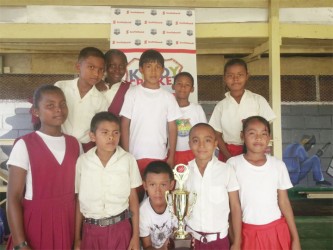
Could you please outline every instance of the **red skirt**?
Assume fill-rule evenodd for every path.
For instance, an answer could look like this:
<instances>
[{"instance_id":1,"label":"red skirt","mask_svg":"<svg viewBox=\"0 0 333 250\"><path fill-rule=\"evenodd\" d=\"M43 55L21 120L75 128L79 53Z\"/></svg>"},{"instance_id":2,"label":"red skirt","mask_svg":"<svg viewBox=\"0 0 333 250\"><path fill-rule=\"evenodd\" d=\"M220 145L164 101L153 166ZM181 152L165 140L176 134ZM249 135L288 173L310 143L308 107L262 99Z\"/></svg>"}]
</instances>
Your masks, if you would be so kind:
<instances>
[{"instance_id":1,"label":"red skirt","mask_svg":"<svg viewBox=\"0 0 333 250\"><path fill-rule=\"evenodd\" d=\"M246 250L252 249L261 250L273 249L276 250L287 250L291 249L291 241L290 234L288 226L284 217L274 221L268 224L260 225L256 225L243 223L242 228L242 245L241 249Z\"/></svg>"},{"instance_id":2,"label":"red skirt","mask_svg":"<svg viewBox=\"0 0 333 250\"><path fill-rule=\"evenodd\" d=\"M227 149L231 155L231 156L235 156L239 155L243 153L243 145L226 144ZM220 150L218 159L223 162L226 162L227 160L225 156L223 155L221 151Z\"/></svg>"},{"instance_id":3,"label":"red skirt","mask_svg":"<svg viewBox=\"0 0 333 250\"><path fill-rule=\"evenodd\" d=\"M175 154L174 161L174 165L181 164L189 165L188 164L188 162L194 159L195 157L192 151L190 150L186 150L188 151L176 151Z\"/></svg>"}]
</instances>

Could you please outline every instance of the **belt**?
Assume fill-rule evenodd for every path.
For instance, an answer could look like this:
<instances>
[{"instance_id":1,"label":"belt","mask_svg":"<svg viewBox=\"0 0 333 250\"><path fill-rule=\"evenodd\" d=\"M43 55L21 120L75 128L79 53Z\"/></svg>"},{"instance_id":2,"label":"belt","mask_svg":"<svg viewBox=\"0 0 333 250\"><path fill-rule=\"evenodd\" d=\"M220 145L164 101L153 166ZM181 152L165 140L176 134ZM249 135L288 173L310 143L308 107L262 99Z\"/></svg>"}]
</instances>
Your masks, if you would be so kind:
<instances>
[{"instance_id":1,"label":"belt","mask_svg":"<svg viewBox=\"0 0 333 250\"><path fill-rule=\"evenodd\" d=\"M121 213L117 215L106 218L99 219L87 218L84 219L84 222L90 224L96 225L102 227L103 227L115 224L126 219L129 219L131 216L129 211L127 210L126 210Z\"/></svg>"},{"instance_id":2,"label":"belt","mask_svg":"<svg viewBox=\"0 0 333 250\"><path fill-rule=\"evenodd\" d=\"M185 230L191 234L195 239L205 244L210 243L208 242L216 241L218 239L222 239L221 233L204 233L193 230L192 228L187 225L185 226Z\"/></svg>"}]
</instances>

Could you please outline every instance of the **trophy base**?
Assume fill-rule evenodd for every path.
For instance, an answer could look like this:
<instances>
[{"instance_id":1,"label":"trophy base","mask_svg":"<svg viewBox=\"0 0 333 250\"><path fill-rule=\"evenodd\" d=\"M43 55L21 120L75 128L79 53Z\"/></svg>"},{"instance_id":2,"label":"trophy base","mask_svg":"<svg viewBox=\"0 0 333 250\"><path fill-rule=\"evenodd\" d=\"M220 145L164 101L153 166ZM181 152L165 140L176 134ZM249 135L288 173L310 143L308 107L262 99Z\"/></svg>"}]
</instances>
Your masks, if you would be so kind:
<instances>
[{"instance_id":1,"label":"trophy base","mask_svg":"<svg viewBox=\"0 0 333 250\"><path fill-rule=\"evenodd\" d=\"M184 239L178 239L174 237L172 238L173 244L174 245L172 249L179 250L187 250L191 249L192 236L189 234L187 234Z\"/></svg>"}]
</instances>

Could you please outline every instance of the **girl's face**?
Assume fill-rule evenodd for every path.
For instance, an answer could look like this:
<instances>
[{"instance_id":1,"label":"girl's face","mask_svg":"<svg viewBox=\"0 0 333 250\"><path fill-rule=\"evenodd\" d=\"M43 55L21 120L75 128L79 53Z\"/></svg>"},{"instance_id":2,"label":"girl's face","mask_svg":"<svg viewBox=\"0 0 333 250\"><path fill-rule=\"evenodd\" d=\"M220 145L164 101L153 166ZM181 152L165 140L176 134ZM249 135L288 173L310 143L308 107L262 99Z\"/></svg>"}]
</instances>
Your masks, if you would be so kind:
<instances>
[{"instance_id":1,"label":"girl's face","mask_svg":"<svg viewBox=\"0 0 333 250\"><path fill-rule=\"evenodd\" d=\"M121 82L126 72L127 63L123 57L119 55L112 55L106 63L107 64L106 66L107 80L112 84L116 83Z\"/></svg>"},{"instance_id":2,"label":"girl's face","mask_svg":"<svg viewBox=\"0 0 333 250\"><path fill-rule=\"evenodd\" d=\"M269 131L265 124L257 120L252 120L248 125L245 130L242 134L242 138L247 148L247 152L252 153L265 153L267 147L271 138L270 137Z\"/></svg>"},{"instance_id":3,"label":"girl's face","mask_svg":"<svg viewBox=\"0 0 333 250\"><path fill-rule=\"evenodd\" d=\"M246 83L249 77L249 76L244 66L237 64L230 66L226 69L226 71L224 75L224 81L228 88L231 92L236 91L244 90L245 88Z\"/></svg>"},{"instance_id":4,"label":"girl's face","mask_svg":"<svg viewBox=\"0 0 333 250\"><path fill-rule=\"evenodd\" d=\"M64 123L67 118L68 112L66 101L64 94L60 91L47 91L42 93L40 99L38 103L38 107L34 108L33 111L34 115L40 118L42 128L51 127L60 127Z\"/></svg>"}]
</instances>

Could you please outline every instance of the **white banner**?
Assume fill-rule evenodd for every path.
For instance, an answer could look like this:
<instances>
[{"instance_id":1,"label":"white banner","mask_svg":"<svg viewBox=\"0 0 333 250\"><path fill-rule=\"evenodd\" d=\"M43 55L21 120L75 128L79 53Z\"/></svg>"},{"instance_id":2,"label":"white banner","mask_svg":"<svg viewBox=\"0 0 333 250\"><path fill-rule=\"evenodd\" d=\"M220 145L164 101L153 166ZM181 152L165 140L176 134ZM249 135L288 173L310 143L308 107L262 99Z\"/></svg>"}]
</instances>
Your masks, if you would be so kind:
<instances>
[{"instance_id":1,"label":"white banner","mask_svg":"<svg viewBox=\"0 0 333 250\"><path fill-rule=\"evenodd\" d=\"M190 102L197 102L197 82L196 59L195 28L195 14L193 10L153 9L139 9L113 8L111 12L112 14L111 29L110 48L122 50L127 56L129 64L127 69L126 80L135 85L143 83L142 76L139 70L139 59L142 53L148 49L155 49L162 53L165 60L165 70L160 80L161 86L171 91L174 76L181 71L186 71L192 74L195 80L194 86L195 90L190 97Z\"/></svg>"}]
</instances>

